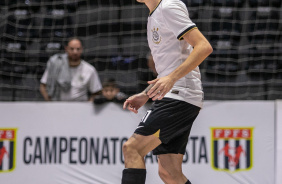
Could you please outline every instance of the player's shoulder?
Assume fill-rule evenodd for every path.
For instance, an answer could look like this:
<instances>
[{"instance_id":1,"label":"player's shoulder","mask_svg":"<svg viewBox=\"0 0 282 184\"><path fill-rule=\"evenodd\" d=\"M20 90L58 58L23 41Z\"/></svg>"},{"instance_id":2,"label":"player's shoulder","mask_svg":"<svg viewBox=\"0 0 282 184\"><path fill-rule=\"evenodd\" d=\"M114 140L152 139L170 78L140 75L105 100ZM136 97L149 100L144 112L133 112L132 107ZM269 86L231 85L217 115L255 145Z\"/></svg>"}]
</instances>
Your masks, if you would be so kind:
<instances>
[{"instance_id":1,"label":"player's shoulder","mask_svg":"<svg viewBox=\"0 0 282 184\"><path fill-rule=\"evenodd\" d=\"M172 11L170 10L175 10L175 8L178 9L186 8L186 5L180 0L162 0L162 6L163 10Z\"/></svg>"}]
</instances>

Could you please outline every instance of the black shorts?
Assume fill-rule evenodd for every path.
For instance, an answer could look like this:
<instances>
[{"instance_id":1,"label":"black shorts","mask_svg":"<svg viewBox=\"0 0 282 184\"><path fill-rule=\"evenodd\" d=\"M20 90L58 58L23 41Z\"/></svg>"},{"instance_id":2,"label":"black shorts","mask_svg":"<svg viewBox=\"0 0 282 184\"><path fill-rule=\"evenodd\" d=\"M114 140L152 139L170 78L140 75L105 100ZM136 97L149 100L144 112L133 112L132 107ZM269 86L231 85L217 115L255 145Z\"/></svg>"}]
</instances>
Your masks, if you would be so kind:
<instances>
[{"instance_id":1,"label":"black shorts","mask_svg":"<svg viewBox=\"0 0 282 184\"><path fill-rule=\"evenodd\" d=\"M179 154L177 153L184 154L188 141L188 139L192 125L198 114L201 108L183 101L178 100L169 98L162 98L164 99L155 101L142 119L139 125L134 133L146 136L155 134L160 139L162 143L158 147L153 150L153 154L155 155L172 153Z\"/></svg>"}]
</instances>

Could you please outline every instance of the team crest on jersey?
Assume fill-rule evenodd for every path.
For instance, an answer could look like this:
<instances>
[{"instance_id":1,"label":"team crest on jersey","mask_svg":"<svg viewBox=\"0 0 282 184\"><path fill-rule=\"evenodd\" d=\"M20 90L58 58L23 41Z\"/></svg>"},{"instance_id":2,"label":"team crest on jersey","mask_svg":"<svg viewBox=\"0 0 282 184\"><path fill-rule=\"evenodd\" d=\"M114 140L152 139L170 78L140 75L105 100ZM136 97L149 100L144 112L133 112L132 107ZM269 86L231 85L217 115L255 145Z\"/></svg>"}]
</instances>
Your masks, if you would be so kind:
<instances>
[{"instance_id":1,"label":"team crest on jersey","mask_svg":"<svg viewBox=\"0 0 282 184\"><path fill-rule=\"evenodd\" d=\"M211 163L213 168L218 171L225 171L233 173L239 171L250 170L252 167L252 160L253 162L252 156L253 138L252 140L253 132L253 128L247 127L245 128L241 127L237 128L236 126L231 128L211 128L212 154L212 161Z\"/></svg>"},{"instance_id":2,"label":"team crest on jersey","mask_svg":"<svg viewBox=\"0 0 282 184\"><path fill-rule=\"evenodd\" d=\"M158 32L159 30L159 28L157 28L153 27L155 28L151 30L152 32L152 40L155 44L159 44L160 43L162 39Z\"/></svg>"},{"instance_id":3,"label":"team crest on jersey","mask_svg":"<svg viewBox=\"0 0 282 184\"><path fill-rule=\"evenodd\" d=\"M5 129L0 128L0 173L3 172L10 172L15 168L15 164L16 146L16 129L13 128Z\"/></svg>"}]
</instances>

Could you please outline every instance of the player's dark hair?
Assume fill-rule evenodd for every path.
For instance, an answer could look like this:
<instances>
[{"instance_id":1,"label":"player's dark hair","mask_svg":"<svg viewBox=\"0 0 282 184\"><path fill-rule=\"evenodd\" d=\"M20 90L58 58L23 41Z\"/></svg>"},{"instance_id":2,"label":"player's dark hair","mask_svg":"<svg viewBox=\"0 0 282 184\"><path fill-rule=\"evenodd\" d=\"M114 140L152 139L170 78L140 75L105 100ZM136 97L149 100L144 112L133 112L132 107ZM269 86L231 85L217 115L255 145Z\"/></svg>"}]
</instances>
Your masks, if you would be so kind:
<instances>
[{"instance_id":1,"label":"player's dark hair","mask_svg":"<svg viewBox=\"0 0 282 184\"><path fill-rule=\"evenodd\" d=\"M103 88L106 87L111 87L116 88L117 86L116 82L114 78L108 78L104 79L102 84Z\"/></svg>"}]
</instances>

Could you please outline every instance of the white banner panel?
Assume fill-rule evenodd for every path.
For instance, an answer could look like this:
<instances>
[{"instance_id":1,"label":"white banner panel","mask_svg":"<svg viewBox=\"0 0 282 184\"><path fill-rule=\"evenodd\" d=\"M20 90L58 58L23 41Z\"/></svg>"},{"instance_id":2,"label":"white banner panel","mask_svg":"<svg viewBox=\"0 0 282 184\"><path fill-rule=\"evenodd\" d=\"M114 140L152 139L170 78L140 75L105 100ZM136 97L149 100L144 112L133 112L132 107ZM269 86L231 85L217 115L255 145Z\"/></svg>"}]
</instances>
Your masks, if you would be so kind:
<instances>
[{"instance_id":1,"label":"white banner panel","mask_svg":"<svg viewBox=\"0 0 282 184\"><path fill-rule=\"evenodd\" d=\"M189 170L193 173L193 181L203 183L208 183L231 184L269 184L274 183L274 102L254 102L242 101L228 102L224 101L222 102L215 102L205 103L205 106L197 120L195 125L192 131L194 134L207 136L210 143L208 147L209 153L209 165L198 164L191 166ZM210 171L207 167L211 167Z\"/></svg>"},{"instance_id":2,"label":"white banner panel","mask_svg":"<svg viewBox=\"0 0 282 184\"><path fill-rule=\"evenodd\" d=\"M278 101L276 101L276 184L281 184L282 182L282 174L281 176L282 170L282 101L280 100Z\"/></svg>"},{"instance_id":3,"label":"white banner panel","mask_svg":"<svg viewBox=\"0 0 282 184\"><path fill-rule=\"evenodd\" d=\"M132 134L145 112L146 108L141 109L137 115L122 109L122 105L110 103L95 107L89 103L0 103L0 164L0 181L11 184L25 183L34 184L119 184L123 168L122 145ZM214 183L219 184L274 184L274 102L244 102L206 102L203 109L193 126L183 163L183 171L193 183L198 184ZM147 170L147 184L157 184L162 183L158 176L156 157L148 154L146 158Z\"/></svg>"}]
</instances>

